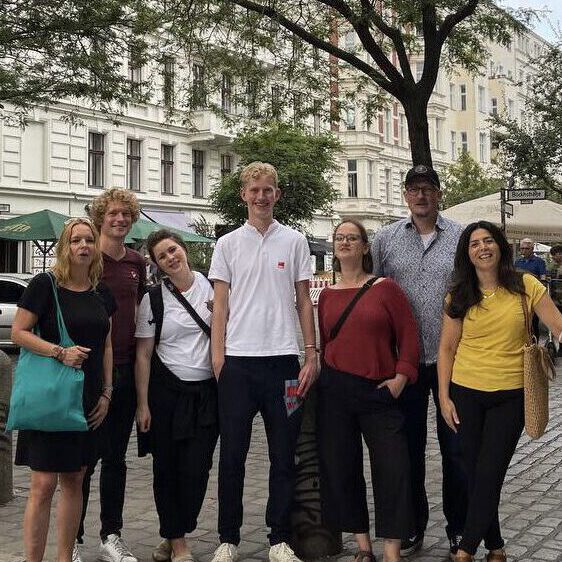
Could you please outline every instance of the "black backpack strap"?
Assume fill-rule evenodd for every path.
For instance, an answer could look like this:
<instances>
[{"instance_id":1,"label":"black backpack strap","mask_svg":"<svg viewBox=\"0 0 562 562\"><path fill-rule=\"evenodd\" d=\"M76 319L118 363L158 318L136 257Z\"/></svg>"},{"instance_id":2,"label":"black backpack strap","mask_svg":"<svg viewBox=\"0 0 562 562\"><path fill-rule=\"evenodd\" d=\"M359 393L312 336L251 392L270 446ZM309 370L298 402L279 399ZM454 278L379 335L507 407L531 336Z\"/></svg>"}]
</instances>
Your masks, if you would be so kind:
<instances>
[{"instance_id":1,"label":"black backpack strap","mask_svg":"<svg viewBox=\"0 0 562 562\"><path fill-rule=\"evenodd\" d=\"M152 320L149 320L149 324L155 323L155 346L158 346L160 339L163 321L164 309L161 284L151 286L148 290L151 309L153 317Z\"/></svg>"},{"instance_id":2,"label":"black backpack strap","mask_svg":"<svg viewBox=\"0 0 562 562\"><path fill-rule=\"evenodd\" d=\"M330 341L335 339L339 332L342 326L351 312L357 302L374 283L377 279L376 276L369 279L358 291L353 298L349 303L342 313L339 319L330 332Z\"/></svg>"},{"instance_id":3,"label":"black backpack strap","mask_svg":"<svg viewBox=\"0 0 562 562\"><path fill-rule=\"evenodd\" d=\"M162 282L164 283L166 287L174 296L184 307L205 334L210 338L211 336L211 329L209 325L201 318L191 305L177 288L171 281L169 278L164 278Z\"/></svg>"}]
</instances>

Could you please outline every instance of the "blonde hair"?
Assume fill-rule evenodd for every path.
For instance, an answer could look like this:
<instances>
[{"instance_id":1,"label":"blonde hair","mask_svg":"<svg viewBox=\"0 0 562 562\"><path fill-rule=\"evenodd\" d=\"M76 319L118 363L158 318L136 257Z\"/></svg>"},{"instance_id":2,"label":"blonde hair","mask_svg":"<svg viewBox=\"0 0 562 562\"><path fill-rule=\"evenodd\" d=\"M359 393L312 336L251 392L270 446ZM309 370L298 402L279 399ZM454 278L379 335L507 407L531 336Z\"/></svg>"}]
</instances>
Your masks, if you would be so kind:
<instances>
[{"instance_id":1,"label":"blonde hair","mask_svg":"<svg viewBox=\"0 0 562 562\"><path fill-rule=\"evenodd\" d=\"M83 224L89 227L92 232L94 239L94 256L88 272L89 281L94 288L98 285L103 269L103 262L98 231L90 219L84 217L79 218L74 218L67 221L59 238L56 248L56 260L55 264L51 269L58 283L63 285L69 282L71 277L70 264L70 242L73 227L79 224Z\"/></svg>"},{"instance_id":2,"label":"blonde hair","mask_svg":"<svg viewBox=\"0 0 562 562\"><path fill-rule=\"evenodd\" d=\"M240 177L243 186L245 186L252 180L265 176L271 177L274 181L274 187L278 189L278 174L274 166L268 163L256 161L247 165L241 170Z\"/></svg>"},{"instance_id":3,"label":"blonde hair","mask_svg":"<svg viewBox=\"0 0 562 562\"><path fill-rule=\"evenodd\" d=\"M100 231L109 204L114 202L121 203L127 206L131 214L133 224L139 219L140 213L140 208L136 195L129 190L120 188L111 188L94 198L90 207L89 214L96 228Z\"/></svg>"}]
</instances>

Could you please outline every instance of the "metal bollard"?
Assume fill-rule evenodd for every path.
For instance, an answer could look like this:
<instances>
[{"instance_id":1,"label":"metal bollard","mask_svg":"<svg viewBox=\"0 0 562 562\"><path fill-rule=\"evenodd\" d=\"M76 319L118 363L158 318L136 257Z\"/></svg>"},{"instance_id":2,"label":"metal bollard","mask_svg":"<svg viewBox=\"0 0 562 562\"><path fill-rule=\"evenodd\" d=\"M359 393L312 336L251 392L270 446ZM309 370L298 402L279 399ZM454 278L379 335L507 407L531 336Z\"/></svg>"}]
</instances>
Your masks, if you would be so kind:
<instances>
[{"instance_id":1,"label":"metal bollard","mask_svg":"<svg viewBox=\"0 0 562 562\"><path fill-rule=\"evenodd\" d=\"M0 350L0 506L11 500L13 496L12 452L12 436L11 432L6 433L5 431L12 384L12 366L9 356Z\"/></svg>"},{"instance_id":2,"label":"metal bollard","mask_svg":"<svg viewBox=\"0 0 562 562\"><path fill-rule=\"evenodd\" d=\"M298 555L306 560L337 555L342 551L342 534L323 527L321 521L321 491L319 473L315 426L316 390L312 388L303 406L304 410L302 426L297 445L296 456L296 482L293 506L291 517L291 546Z\"/></svg>"}]
</instances>

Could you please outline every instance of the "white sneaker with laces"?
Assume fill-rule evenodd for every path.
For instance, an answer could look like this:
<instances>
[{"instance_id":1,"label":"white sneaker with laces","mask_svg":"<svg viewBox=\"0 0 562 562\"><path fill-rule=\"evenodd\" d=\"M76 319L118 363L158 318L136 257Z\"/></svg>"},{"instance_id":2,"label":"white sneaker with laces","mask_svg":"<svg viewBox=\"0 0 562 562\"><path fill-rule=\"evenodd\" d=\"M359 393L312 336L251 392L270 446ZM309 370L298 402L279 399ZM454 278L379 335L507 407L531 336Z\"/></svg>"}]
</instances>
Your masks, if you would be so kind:
<instances>
[{"instance_id":1,"label":"white sneaker with laces","mask_svg":"<svg viewBox=\"0 0 562 562\"><path fill-rule=\"evenodd\" d=\"M238 559L238 549L236 545L229 543L221 543L215 551L214 556L211 562L236 562Z\"/></svg>"},{"instance_id":2,"label":"white sneaker with laces","mask_svg":"<svg viewBox=\"0 0 562 562\"><path fill-rule=\"evenodd\" d=\"M105 562L138 562L137 558L132 554L124 540L118 534L110 534L105 541L100 544L100 552L99 559Z\"/></svg>"},{"instance_id":3,"label":"white sneaker with laces","mask_svg":"<svg viewBox=\"0 0 562 562\"><path fill-rule=\"evenodd\" d=\"M75 542L72 553L72 562L83 562L82 558L81 557L80 546L78 542Z\"/></svg>"},{"instance_id":4,"label":"white sneaker with laces","mask_svg":"<svg viewBox=\"0 0 562 562\"><path fill-rule=\"evenodd\" d=\"M302 562L302 560L296 556L294 552L286 542L282 542L272 546L269 551L269 558L270 562Z\"/></svg>"}]
</instances>

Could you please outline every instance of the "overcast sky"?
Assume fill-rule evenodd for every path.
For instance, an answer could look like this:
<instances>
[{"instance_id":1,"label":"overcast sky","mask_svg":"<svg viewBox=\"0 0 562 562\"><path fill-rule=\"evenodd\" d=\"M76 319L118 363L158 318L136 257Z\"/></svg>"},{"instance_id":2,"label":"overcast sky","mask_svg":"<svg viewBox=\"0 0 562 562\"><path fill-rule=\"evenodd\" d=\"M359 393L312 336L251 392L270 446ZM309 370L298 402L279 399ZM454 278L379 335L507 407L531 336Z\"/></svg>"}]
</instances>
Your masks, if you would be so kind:
<instances>
[{"instance_id":1,"label":"overcast sky","mask_svg":"<svg viewBox=\"0 0 562 562\"><path fill-rule=\"evenodd\" d=\"M538 10L547 10L551 13L546 14L544 20L534 25L534 28L537 33L549 41L555 42L557 38L561 41L562 37L561 27L562 25L562 0L498 0L498 4L517 8L521 7L526 8L532 8Z\"/></svg>"}]
</instances>

